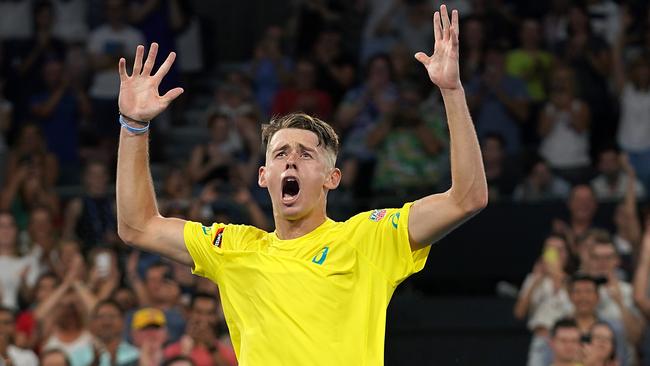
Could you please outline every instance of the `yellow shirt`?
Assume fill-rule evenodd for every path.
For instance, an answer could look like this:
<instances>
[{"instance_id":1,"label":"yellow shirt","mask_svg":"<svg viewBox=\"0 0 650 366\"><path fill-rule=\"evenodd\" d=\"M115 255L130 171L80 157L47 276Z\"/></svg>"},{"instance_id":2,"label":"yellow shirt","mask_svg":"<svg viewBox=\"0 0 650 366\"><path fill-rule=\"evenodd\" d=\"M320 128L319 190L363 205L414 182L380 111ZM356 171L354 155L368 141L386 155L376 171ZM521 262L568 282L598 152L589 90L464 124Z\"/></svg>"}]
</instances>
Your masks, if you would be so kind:
<instances>
[{"instance_id":1,"label":"yellow shirt","mask_svg":"<svg viewBox=\"0 0 650 366\"><path fill-rule=\"evenodd\" d=\"M250 226L214 224L209 228L190 221L185 225L184 234L186 245L194 261L193 273L209 278L219 286L223 308L236 354L241 366L275 365L383 365L386 309L396 286L406 278L424 267L430 246L412 253L409 243L407 223L411 202L398 209L375 210L359 214L344 222L336 222L329 219L313 231L297 239L281 240L274 234Z\"/></svg>"}]
</instances>

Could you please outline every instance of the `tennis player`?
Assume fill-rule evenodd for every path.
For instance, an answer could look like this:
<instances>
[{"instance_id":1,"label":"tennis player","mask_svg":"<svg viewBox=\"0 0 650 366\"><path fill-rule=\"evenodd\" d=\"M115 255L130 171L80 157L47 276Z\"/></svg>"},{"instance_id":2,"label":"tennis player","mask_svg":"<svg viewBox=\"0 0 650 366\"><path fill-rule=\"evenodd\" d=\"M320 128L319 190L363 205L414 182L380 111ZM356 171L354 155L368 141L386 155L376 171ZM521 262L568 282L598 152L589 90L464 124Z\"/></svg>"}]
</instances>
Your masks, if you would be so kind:
<instances>
[{"instance_id":1,"label":"tennis player","mask_svg":"<svg viewBox=\"0 0 650 366\"><path fill-rule=\"evenodd\" d=\"M339 143L337 135L327 123L303 114L294 114L275 119L262 131L267 154L265 165L259 168L259 185L269 190L276 230L270 233L251 226L214 223L210 226L161 216L158 210L148 162L148 124L184 91L176 87L160 97L158 86L175 59L173 51L153 76L152 71L158 47L154 42L143 65L144 47L138 45L131 76L127 74L124 58L119 61L120 88L119 103L121 129L117 173L118 230L121 238L134 247L159 254L192 267L195 274L206 277L218 284L231 339L240 365L383 365L386 309L396 287L407 277L423 268L431 245L485 207L487 203L487 185L479 146L459 76L458 13L454 10L450 18L443 4L433 18L435 49L431 57L419 51L415 56L425 67L432 82L440 88L445 105L451 138L451 161L452 185L448 191L428 196L394 209L379 209L359 214L343 222L335 222L326 216L327 193L338 186L342 174L335 166Z\"/></svg>"}]
</instances>

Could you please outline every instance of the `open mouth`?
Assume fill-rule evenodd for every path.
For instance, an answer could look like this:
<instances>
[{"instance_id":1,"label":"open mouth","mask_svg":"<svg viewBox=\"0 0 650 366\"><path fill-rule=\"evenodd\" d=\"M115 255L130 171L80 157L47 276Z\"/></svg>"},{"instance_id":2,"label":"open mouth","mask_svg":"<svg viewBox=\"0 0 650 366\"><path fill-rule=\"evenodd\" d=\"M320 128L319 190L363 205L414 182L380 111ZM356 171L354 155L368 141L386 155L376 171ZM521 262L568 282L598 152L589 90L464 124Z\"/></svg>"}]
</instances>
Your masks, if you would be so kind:
<instances>
[{"instance_id":1,"label":"open mouth","mask_svg":"<svg viewBox=\"0 0 650 366\"><path fill-rule=\"evenodd\" d=\"M294 201L298 197L300 190L300 186L298 181L296 177L285 177L282 181L282 199L285 203L289 203Z\"/></svg>"}]
</instances>

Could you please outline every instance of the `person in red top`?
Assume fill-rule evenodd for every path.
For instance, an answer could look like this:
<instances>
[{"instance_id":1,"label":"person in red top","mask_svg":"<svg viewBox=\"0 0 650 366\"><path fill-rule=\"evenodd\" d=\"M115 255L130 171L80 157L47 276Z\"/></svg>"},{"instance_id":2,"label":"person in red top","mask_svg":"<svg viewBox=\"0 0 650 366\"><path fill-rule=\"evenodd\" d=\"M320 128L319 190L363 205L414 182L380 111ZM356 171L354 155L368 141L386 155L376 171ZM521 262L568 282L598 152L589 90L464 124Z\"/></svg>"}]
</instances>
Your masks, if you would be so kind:
<instances>
[{"instance_id":1,"label":"person in red top","mask_svg":"<svg viewBox=\"0 0 650 366\"><path fill-rule=\"evenodd\" d=\"M235 353L231 345L220 341L217 333L218 313L219 301L215 296L205 293L198 293L193 296L190 306L190 310L186 327L185 333L178 342L173 343L165 349L164 354L166 359L182 355L188 356L198 366L236 366L237 364Z\"/></svg>"},{"instance_id":2,"label":"person in red top","mask_svg":"<svg viewBox=\"0 0 650 366\"><path fill-rule=\"evenodd\" d=\"M293 82L293 86L281 89L275 96L272 106L272 114L281 116L294 112L303 112L322 119L330 119L332 111L332 104L331 97L325 92L316 88L316 68L313 62L306 59L302 59L297 62Z\"/></svg>"}]
</instances>

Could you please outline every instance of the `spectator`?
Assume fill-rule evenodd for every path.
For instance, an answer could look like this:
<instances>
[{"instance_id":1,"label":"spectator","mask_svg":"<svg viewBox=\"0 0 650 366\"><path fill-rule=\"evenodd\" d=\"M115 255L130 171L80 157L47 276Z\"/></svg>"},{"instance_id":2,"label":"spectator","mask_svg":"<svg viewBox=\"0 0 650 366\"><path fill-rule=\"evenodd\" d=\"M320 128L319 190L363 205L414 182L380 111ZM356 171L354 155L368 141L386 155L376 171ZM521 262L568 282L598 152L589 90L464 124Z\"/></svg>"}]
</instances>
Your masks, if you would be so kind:
<instances>
[{"instance_id":1,"label":"spectator","mask_svg":"<svg viewBox=\"0 0 650 366\"><path fill-rule=\"evenodd\" d=\"M316 63L317 69L317 87L330 95L334 105L337 105L346 92L351 89L356 80L356 60L352 60L343 50L342 37L341 31L333 28L323 29L318 36L316 41L311 49L311 58Z\"/></svg>"},{"instance_id":2,"label":"spectator","mask_svg":"<svg viewBox=\"0 0 650 366\"><path fill-rule=\"evenodd\" d=\"M629 185L627 180L632 178L635 192L636 198L642 200L645 196L645 190L642 183L636 179L633 169L629 163L621 164L622 160L627 158L620 154L618 150L613 147L609 147L600 151L598 161L598 169L599 173L595 178L591 180L591 185L598 199L603 201L614 200L621 200L624 196Z\"/></svg>"},{"instance_id":3,"label":"spectator","mask_svg":"<svg viewBox=\"0 0 650 366\"><path fill-rule=\"evenodd\" d=\"M201 185L205 185L216 180L223 182L232 183L236 178L237 171L235 168L236 161L243 155L243 143L232 118L224 114L216 113L211 116L208 120L208 128L210 132L210 141L203 145L198 145L193 149L189 166L189 174L193 182Z\"/></svg>"},{"instance_id":4,"label":"spectator","mask_svg":"<svg viewBox=\"0 0 650 366\"><path fill-rule=\"evenodd\" d=\"M460 74L463 81L470 81L480 76L482 68L484 63L486 47L486 36L484 23L482 19L475 17L469 17L463 20L461 27L463 28L460 33L461 40L460 41L461 53L464 56L459 60L461 69Z\"/></svg>"},{"instance_id":5,"label":"spectator","mask_svg":"<svg viewBox=\"0 0 650 366\"><path fill-rule=\"evenodd\" d=\"M516 318L521 320L528 318L528 328L533 333L528 356L528 366L534 366L544 364L548 332L552 327L555 320L571 306L565 286L565 282L567 275L566 271L569 255L566 239L557 235L548 236L544 243L542 256L536 262L532 272L527 276L525 280L514 308L514 314Z\"/></svg>"},{"instance_id":6,"label":"spectator","mask_svg":"<svg viewBox=\"0 0 650 366\"><path fill-rule=\"evenodd\" d=\"M368 148L377 151L377 159L373 181L373 188L378 192L377 196L386 196L385 192L392 190L399 190L403 195L407 192L415 196L420 196L422 192L440 184L444 170L441 167L446 159L447 143L444 129L439 127L445 122L437 121L426 121L422 106L422 97L416 87L412 85L405 85L401 90L399 105L394 113L383 115L381 121L369 132L367 142Z\"/></svg>"},{"instance_id":7,"label":"spectator","mask_svg":"<svg viewBox=\"0 0 650 366\"><path fill-rule=\"evenodd\" d=\"M176 164L169 167L168 171L164 179L163 188L159 199L159 203L161 214L168 216L175 216L169 214L175 211L178 212L185 212L190 206L192 199L192 182L187 169L179 164Z\"/></svg>"},{"instance_id":8,"label":"spectator","mask_svg":"<svg viewBox=\"0 0 650 366\"><path fill-rule=\"evenodd\" d=\"M59 349L50 349L42 352L40 356L40 365L43 366L72 366L72 365L68 357L64 351Z\"/></svg>"},{"instance_id":9,"label":"spectator","mask_svg":"<svg viewBox=\"0 0 650 366\"><path fill-rule=\"evenodd\" d=\"M542 321L546 324L553 324L564 317L570 316L575 318L579 332L584 335L588 335L592 327L598 322L603 320L598 309L599 303L599 290L598 286L602 284L602 280L583 273L576 273L569 280L568 290L570 303L555 304L548 302L541 305L538 311L539 318L538 321ZM616 352L621 365L630 365L632 357L627 347L621 323L615 320L606 320L615 331L617 348ZM529 365L546 365L550 363L550 350L544 342L539 342L535 344L530 344L535 346L529 354ZM535 356L531 359L531 354Z\"/></svg>"},{"instance_id":10,"label":"spectator","mask_svg":"<svg viewBox=\"0 0 650 366\"><path fill-rule=\"evenodd\" d=\"M59 170L57 157L52 153L48 149L40 128L34 123L24 123L21 127L14 145L9 153L5 175L6 178L10 178L16 174L19 174L19 171L23 165L37 159L43 159L43 173L48 187L53 185L58 181Z\"/></svg>"},{"instance_id":11,"label":"spectator","mask_svg":"<svg viewBox=\"0 0 650 366\"><path fill-rule=\"evenodd\" d=\"M647 118L647 112L650 108L650 67L645 56L637 56L628 66L624 62L623 48L627 40L625 32L630 25L630 20L624 22L614 45L612 59L615 92L619 95L620 114L617 135L617 140L622 150L628 153L631 162L638 174L640 179L645 186L646 191L650 189L650 123Z\"/></svg>"},{"instance_id":12,"label":"spectator","mask_svg":"<svg viewBox=\"0 0 650 366\"><path fill-rule=\"evenodd\" d=\"M432 7L429 2L422 0L415 0L407 2L392 1L393 5L391 9L385 13L383 18L378 23L375 33L393 35L392 43L405 43L413 55L416 52L430 49L433 42L430 26L431 19ZM382 51L389 51L391 45Z\"/></svg>"},{"instance_id":13,"label":"spectator","mask_svg":"<svg viewBox=\"0 0 650 366\"><path fill-rule=\"evenodd\" d=\"M30 248L27 256L31 257L33 266L29 268L29 272L35 272L31 276L37 277L41 274L54 270L54 258L55 248L58 240L54 225L54 220L50 211L45 207L37 207L31 210L29 218L28 230L30 242Z\"/></svg>"},{"instance_id":14,"label":"spectator","mask_svg":"<svg viewBox=\"0 0 650 366\"><path fill-rule=\"evenodd\" d=\"M561 44L568 38L568 13L570 2L566 0L552 0L549 10L544 17L543 22L543 29L546 46L545 47L554 53L557 53Z\"/></svg>"},{"instance_id":15,"label":"spectator","mask_svg":"<svg viewBox=\"0 0 650 366\"><path fill-rule=\"evenodd\" d=\"M83 243L83 247L87 250L99 246L113 245L120 242L117 236L117 227L114 198L108 189L108 183L110 176L107 165L98 161L93 161L86 164L83 176L84 191L81 197L73 198L69 203L65 213L65 224L63 232L65 238L79 238Z\"/></svg>"},{"instance_id":16,"label":"spectator","mask_svg":"<svg viewBox=\"0 0 650 366\"><path fill-rule=\"evenodd\" d=\"M343 176L356 177L368 176L374 163L375 152L367 147L366 142L371 131L379 122L383 115L394 112L399 95L396 87L393 82L393 72L389 57L383 54L374 56L368 61L365 80L362 85L347 92L336 113L337 127L343 134L342 151L342 166ZM341 183L345 189L351 186L365 187L369 186L363 182L358 182L353 179L347 178Z\"/></svg>"},{"instance_id":17,"label":"spectator","mask_svg":"<svg viewBox=\"0 0 650 366\"><path fill-rule=\"evenodd\" d=\"M89 92L93 105L93 118L92 131L88 132L97 138L109 148L119 133L119 125L115 120L115 106L117 102L119 87L119 77L114 68L118 63L120 56L132 61L134 55L127 53L127 50L132 50L145 41L143 34L139 31L127 24L125 15L126 3L121 0L104 0L106 22L93 30L90 34L88 40L88 46L94 71L94 76Z\"/></svg>"},{"instance_id":18,"label":"spectator","mask_svg":"<svg viewBox=\"0 0 650 366\"><path fill-rule=\"evenodd\" d=\"M118 287L114 292L111 297L111 299L118 303L125 313L129 313L136 310L139 306L135 293L131 287Z\"/></svg>"},{"instance_id":19,"label":"spectator","mask_svg":"<svg viewBox=\"0 0 650 366\"><path fill-rule=\"evenodd\" d=\"M540 157L535 157L529 165L528 172L523 182L518 184L513 194L514 201L532 203L553 200L563 200L567 198L571 189L569 183L554 174L544 159Z\"/></svg>"},{"instance_id":20,"label":"spectator","mask_svg":"<svg viewBox=\"0 0 650 366\"><path fill-rule=\"evenodd\" d=\"M55 19L53 4L49 1L40 1L34 4L31 15L34 27L34 32L32 36L21 43L16 52L21 60L20 65L16 68L21 79L22 89L28 94L37 92L46 87L46 82L47 75L40 74L48 60L55 59L61 60L65 59L66 53L66 48L64 43L56 37L53 31L53 27Z\"/></svg>"},{"instance_id":21,"label":"spectator","mask_svg":"<svg viewBox=\"0 0 650 366\"><path fill-rule=\"evenodd\" d=\"M134 345L140 349L140 355L139 366L156 366L161 365L164 359L164 353L163 349L168 335L166 326L167 322L164 314L160 309L147 307L134 312L130 327Z\"/></svg>"},{"instance_id":22,"label":"spectator","mask_svg":"<svg viewBox=\"0 0 650 366\"><path fill-rule=\"evenodd\" d=\"M573 71L576 86L575 90L579 91L580 100L584 102L588 108L591 122L589 126L591 144L596 150L609 141L615 132L613 104L610 98L610 87L607 79L610 74L610 61L611 55L606 41L592 32L586 8L580 4L573 2L569 10L569 23L568 32L569 38L560 47L560 58L562 62L570 66ZM552 75L550 99L554 99L553 92L555 80ZM579 124L575 129L580 130ZM616 32L613 28L610 32Z\"/></svg>"},{"instance_id":23,"label":"spectator","mask_svg":"<svg viewBox=\"0 0 650 366\"><path fill-rule=\"evenodd\" d=\"M516 318L522 320L527 317L534 319L536 311L541 303L547 301L554 296L567 298L566 292L564 286L567 274L566 269L569 263L569 252L566 239L556 234L552 234L546 238L543 247L543 252L539 259L536 261L532 272L527 275L514 308L514 314ZM530 331L536 331L533 327Z\"/></svg>"},{"instance_id":24,"label":"spectator","mask_svg":"<svg viewBox=\"0 0 650 366\"><path fill-rule=\"evenodd\" d=\"M167 55L176 49L175 36L186 24L187 20L181 8L183 2L176 0L141 0L126 2L127 16L130 23L135 25L142 33L147 43L157 42L159 46L158 54ZM172 65L165 79L161 82L160 89L164 93L178 85L178 77L176 66ZM156 70L160 64L154 64Z\"/></svg>"},{"instance_id":25,"label":"spectator","mask_svg":"<svg viewBox=\"0 0 650 366\"><path fill-rule=\"evenodd\" d=\"M18 232L14 218L11 213L5 211L0 213L0 268L3 268L0 272L0 282L2 306L12 309L17 309L18 305L17 300L18 296L18 292L22 282L26 280L26 276L32 263L28 258L18 256L17 240ZM30 275L35 279L34 272ZM29 282L33 284L34 280Z\"/></svg>"},{"instance_id":26,"label":"spectator","mask_svg":"<svg viewBox=\"0 0 650 366\"><path fill-rule=\"evenodd\" d=\"M483 137L481 145L489 193L490 198L494 200L501 200L510 198L517 182L518 172L513 171L514 165L508 163L509 159L506 153L506 143L502 135L494 133L488 133Z\"/></svg>"},{"instance_id":27,"label":"spectator","mask_svg":"<svg viewBox=\"0 0 650 366\"><path fill-rule=\"evenodd\" d=\"M86 24L87 10L87 2L83 0L52 0L53 9L55 16L53 27L53 34L68 43L81 42L85 41L88 34L88 25Z\"/></svg>"},{"instance_id":28,"label":"spectator","mask_svg":"<svg viewBox=\"0 0 650 366\"><path fill-rule=\"evenodd\" d=\"M64 69L63 63L57 60L47 60L42 67L46 87L45 91L32 96L30 100L30 111L40 126L49 150L56 155L62 171L61 179L67 184L76 183L77 171L79 156L79 128L81 119L90 114L90 103L84 91L78 87L71 85L69 77Z\"/></svg>"},{"instance_id":29,"label":"spectator","mask_svg":"<svg viewBox=\"0 0 650 366\"><path fill-rule=\"evenodd\" d=\"M119 285L121 274L118 265L118 260L117 253L113 250L109 248L98 248L89 252L89 259L92 264L89 273L87 284L95 298L99 301L107 300Z\"/></svg>"},{"instance_id":30,"label":"spectator","mask_svg":"<svg viewBox=\"0 0 650 366\"><path fill-rule=\"evenodd\" d=\"M575 320L571 319L561 319L555 323L551 332L551 346L553 350L553 366L573 366L579 363L580 359L580 341L581 335Z\"/></svg>"},{"instance_id":31,"label":"spectator","mask_svg":"<svg viewBox=\"0 0 650 366\"><path fill-rule=\"evenodd\" d=\"M650 319L650 296L648 293L648 281L650 278L650 220L646 220L644 224L644 233L642 239L642 245L634 278L634 298L637 305L646 319Z\"/></svg>"},{"instance_id":32,"label":"spectator","mask_svg":"<svg viewBox=\"0 0 650 366\"><path fill-rule=\"evenodd\" d=\"M467 86L468 100L470 108L476 116L477 133L480 139L484 138L488 133L497 133L503 136L509 156L521 152L521 126L526 122L528 117L529 99L524 82L519 78L506 74L505 56L502 51L493 48L486 51L484 68L480 76L474 77Z\"/></svg>"},{"instance_id":33,"label":"spectator","mask_svg":"<svg viewBox=\"0 0 650 366\"><path fill-rule=\"evenodd\" d=\"M592 327L589 336L589 342L583 343L583 366L618 366L619 364L616 357L616 341L614 331L608 323L604 322L597 322Z\"/></svg>"},{"instance_id":34,"label":"spectator","mask_svg":"<svg viewBox=\"0 0 650 366\"><path fill-rule=\"evenodd\" d=\"M607 280L606 285L599 287L599 295L598 314L601 319L622 324L625 335L629 344L634 346L640 341L645 323L634 305L633 294L633 288L631 284L623 280L619 279L619 270L620 258L613 243L609 240L605 241L601 240L595 240L589 249L590 261L590 265L586 268L590 275L597 278L604 278Z\"/></svg>"},{"instance_id":35,"label":"spectator","mask_svg":"<svg viewBox=\"0 0 650 366\"><path fill-rule=\"evenodd\" d=\"M35 309L54 293L54 291L60 286L60 281L57 275L52 272L46 272L39 276L32 290L24 300L24 303L29 304L27 308L18 314L16 321L16 327L15 342L18 347L29 349L36 349L41 336L41 330L38 325L35 315Z\"/></svg>"},{"instance_id":36,"label":"spectator","mask_svg":"<svg viewBox=\"0 0 650 366\"><path fill-rule=\"evenodd\" d=\"M95 342L77 350L71 355L72 365L124 366L135 366L139 358L139 352L137 348L122 339L124 324L124 313L118 304L111 300L103 300L96 305L91 317L91 331L95 338Z\"/></svg>"},{"instance_id":37,"label":"spectator","mask_svg":"<svg viewBox=\"0 0 650 366\"><path fill-rule=\"evenodd\" d=\"M529 18L524 20L521 24L519 36L520 44L520 48L508 52L506 61L508 73L524 80L527 85L527 94L533 102L540 103L546 99L545 83L549 76L552 65L553 59L552 55L541 48L542 31L539 23L537 20Z\"/></svg>"},{"instance_id":38,"label":"spectator","mask_svg":"<svg viewBox=\"0 0 650 366\"><path fill-rule=\"evenodd\" d=\"M231 346L220 341L218 337L217 330L218 323L217 312L220 304L217 298L212 295L202 293L198 293L193 296L190 306L190 310L186 327L184 334L179 341L168 346L165 350L165 357L170 358L181 355L190 357L197 366L209 366L213 365L222 366L236 366L237 362L234 351Z\"/></svg>"},{"instance_id":39,"label":"spectator","mask_svg":"<svg viewBox=\"0 0 650 366\"><path fill-rule=\"evenodd\" d=\"M314 63L307 59L300 59L296 64L292 85L279 90L274 99L271 110L271 114L275 116L281 116L293 112L303 112L327 121L331 117L332 111L332 102L330 96L325 92L316 87L316 69Z\"/></svg>"},{"instance_id":40,"label":"spectator","mask_svg":"<svg viewBox=\"0 0 650 366\"><path fill-rule=\"evenodd\" d=\"M2 189L0 196L0 207L5 210L11 210L21 231L26 230L28 225L29 212L35 207L45 207L56 216L59 212L59 198L53 186L48 183L46 174L44 170L46 168L44 155L35 155L30 159L23 161L17 171Z\"/></svg>"},{"instance_id":41,"label":"spectator","mask_svg":"<svg viewBox=\"0 0 650 366\"><path fill-rule=\"evenodd\" d=\"M613 220L615 224L616 228L613 241L622 259L622 268L628 274L630 279L636 264L636 257L640 251L640 247L642 231L637 209L637 189L638 185L635 172L626 156L622 154L621 164L627 177L627 182L623 199L616 207Z\"/></svg>"},{"instance_id":42,"label":"spectator","mask_svg":"<svg viewBox=\"0 0 650 366\"><path fill-rule=\"evenodd\" d=\"M96 300L90 291L81 281L84 275L83 268L83 258L77 254L70 266L63 281L52 294L35 309L34 314L42 331L43 341L43 349L61 349L70 357L80 349L87 347L92 347L93 338L86 325L86 320L96 304Z\"/></svg>"},{"instance_id":43,"label":"spectator","mask_svg":"<svg viewBox=\"0 0 650 366\"><path fill-rule=\"evenodd\" d=\"M138 276L136 268L137 264L137 259L127 267L127 275L130 283L133 287L137 296L139 305L148 308L154 308L162 311L165 319L166 331L166 337L171 342L177 342L185 330L185 320L178 306L178 298L180 294L180 290L178 285L174 280L171 268L168 264L161 262L156 262L150 265L146 270L144 281ZM135 323L134 318L138 311L127 315L127 324L132 322ZM138 345L135 341L134 344Z\"/></svg>"},{"instance_id":44,"label":"spectator","mask_svg":"<svg viewBox=\"0 0 650 366\"><path fill-rule=\"evenodd\" d=\"M282 86L286 85L289 79L290 72L293 67L291 60L285 55L282 49L282 40L283 36L282 29L277 26L271 26L266 31L262 38L255 47L254 56L247 66L247 71L254 85L256 101L265 116L270 114L274 96Z\"/></svg>"},{"instance_id":45,"label":"spectator","mask_svg":"<svg viewBox=\"0 0 650 366\"><path fill-rule=\"evenodd\" d=\"M549 163L556 173L575 185L588 177L590 160L589 153L589 135L590 113L588 106L574 95L573 72L567 66L557 66L552 74L549 99L539 117L538 133L541 139L539 152Z\"/></svg>"},{"instance_id":46,"label":"spectator","mask_svg":"<svg viewBox=\"0 0 650 366\"><path fill-rule=\"evenodd\" d=\"M24 366L38 366L38 359L34 353L34 352L28 349L23 349L17 346L14 341L15 329L15 320L14 313L8 308L0 307L0 360L8 361L8 364Z\"/></svg>"},{"instance_id":47,"label":"spectator","mask_svg":"<svg viewBox=\"0 0 650 366\"><path fill-rule=\"evenodd\" d=\"M572 252L577 253L576 245L579 237L587 235L589 229L594 228L594 217L596 213L598 205L593 189L589 185L583 184L572 187L567 202L567 207L569 211L569 221L568 223L559 219L553 219L553 231L565 235L569 241Z\"/></svg>"}]
</instances>

